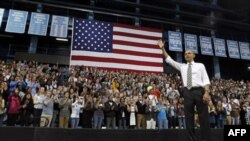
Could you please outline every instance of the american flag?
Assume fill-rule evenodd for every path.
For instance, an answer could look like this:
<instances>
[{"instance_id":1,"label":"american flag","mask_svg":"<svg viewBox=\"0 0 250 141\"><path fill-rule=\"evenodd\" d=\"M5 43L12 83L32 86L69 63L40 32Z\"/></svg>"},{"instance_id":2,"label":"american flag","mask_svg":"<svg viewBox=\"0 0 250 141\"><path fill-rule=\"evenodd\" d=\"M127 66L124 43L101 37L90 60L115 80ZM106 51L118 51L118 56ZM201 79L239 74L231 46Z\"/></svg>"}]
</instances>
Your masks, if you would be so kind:
<instances>
[{"instance_id":1,"label":"american flag","mask_svg":"<svg viewBox=\"0 0 250 141\"><path fill-rule=\"evenodd\" d=\"M157 29L145 28L135 26L116 24L105 22L93 20L80 19L76 18L74 22L72 38L72 47L70 61L70 65L81 65L101 68L115 70L123 70L145 72L163 72L163 65L162 52L157 45L157 41L162 38L162 31Z\"/></svg>"}]
</instances>

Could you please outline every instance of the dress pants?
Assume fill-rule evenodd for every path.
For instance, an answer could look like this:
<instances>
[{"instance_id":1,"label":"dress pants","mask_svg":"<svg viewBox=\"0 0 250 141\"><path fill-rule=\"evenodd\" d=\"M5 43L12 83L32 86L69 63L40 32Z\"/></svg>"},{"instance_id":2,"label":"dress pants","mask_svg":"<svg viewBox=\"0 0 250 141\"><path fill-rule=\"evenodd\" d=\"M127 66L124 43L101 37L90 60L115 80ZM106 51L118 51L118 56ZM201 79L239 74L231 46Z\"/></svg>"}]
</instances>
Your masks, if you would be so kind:
<instances>
[{"instance_id":1,"label":"dress pants","mask_svg":"<svg viewBox=\"0 0 250 141\"><path fill-rule=\"evenodd\" d=\"M195 105L199 116L200 125L201 141L210 141L210 131L209 122L208 105L203 102L203 100L204 88L200 87L196 87L198 88L191 88L189 91L187 88L183 88L184 104L184 108L186 123L186 127L188 138L189 141L200 141L200 140L195 133L194 123Z\"/></svg>"}]
</instances>

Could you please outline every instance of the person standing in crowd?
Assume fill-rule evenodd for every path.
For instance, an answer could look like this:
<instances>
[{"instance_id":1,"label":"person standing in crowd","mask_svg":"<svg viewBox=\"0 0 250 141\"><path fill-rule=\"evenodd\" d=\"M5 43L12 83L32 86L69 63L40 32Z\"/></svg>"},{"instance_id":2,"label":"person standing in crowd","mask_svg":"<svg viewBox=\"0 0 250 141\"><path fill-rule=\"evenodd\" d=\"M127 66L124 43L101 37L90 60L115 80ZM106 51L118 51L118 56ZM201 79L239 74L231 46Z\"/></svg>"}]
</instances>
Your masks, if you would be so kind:
<instances>
[{"instance_id":1,"label":"person standing in crowd","mask_svg":"<svg viewBox=\"0 0 250 141\"><path fill-rule=\"evenodd\" d=\"M4 118L6 113L5 101L2 96L1 94L0 96L0 127L2 127Z\"/></svg>"},{"instance_id":2,"label":"person standing in crowd","mask_svg":"<svg viewBox=\"0 0 250 141\"><path fill-rule=\"evenodd\" d=\"M95 103L94 104L94 108L93 123L94 121L93 125L93 128L96 129L101 129L104 118L104 104L101 96L98 96L98 97Z\"/></svg>"},{"instance_id":3,"label":"person standing in crowd","mask_svg":"<svg viewBox=\"0 0 250 141\"><path fill-rule=\"evenodd\" d=\"M162 102L164 101L161 99L159 99L159 103L157 103L157 113L158 111L157 117L158 129L168 129L168 118L167 120L168 112L168 107L166 102Z\"/></svg>"},{"instance_id":4,"label":"person standing in crowd","mask_svg":"<svg viewBox=\"0 0 250 141\"><path fill-rule=\"evenodd\" d=\"M33 97L34 105L34 111L33 126L35 127L39 127L40 125L42 112L43 112L44 101L46 97L45 96L45 89L44 87L40 87L40 88L37 94Z\"/></svg>"},{"instance_id":5,"label":"person standing in crowd","mask_svg":"<svg viewBox=\"0 0 250 141\"><path fill-rule=\"evenodd\" d=\"M20 125L23 126L29 126L31 121L31 116L33 112L34 106L33 99L31 93L26 93L28 94L25 94L23 99L21 103L21 110L20 121Z\"/></svg>"},{"instance_id":6,"label":"person standing in crowd","mask_svg":"<svg viewBox=\"0 0 250 141\"><path fill-rule=\"evenodd\" d=\"M210 101L208 105L209 119L210 126L211 128L215 128L216 122L216 113L217 115L216 109L212 101Z\"/></svg>"},{"instance_id":7,"label":"person standing in crowd","mask_svg":"<svg viewBox=\"0 0 250 141\"><path fill-rule=\"evenodd\" d=\"M231 101L232 109L231 113L232 121L232 125L239 125L240 123L240 104L238 99L236 98L232 98Z\"/></svg>"},{"instance_id":8,"label":"person standing in crowd","mask_svg":"<svg viewBox=\"0 0 250 141\"><path fill-rule=\"evenodd\" d=\"M127 127L128 111L127 112L128 107L127 109L127 104L125 98L123 97L121 98L120 99L120 103L118 105L118 121L119 129L126 129Z\"/></svg>"},{"instance_id":9,"label":"person standing in crowd","mask_svg":"<svg viewBox=\"0 0 250 141\"><path fill-rule=\"evenodd\" d=\"M140 129L145 129L146 127L146 121L145 114L146 108L146 104L145 99L141 96L143 95L140 95L138 101L136 103L137 109L138 107L137 118L137 128Z\"/></svg>"},{"instance_id":10,"label":"person standing in crowd","mask_svg":"<svg viewBox=\"0 0 250 141\"><path fill-rule=\"evenodd\" d=\"M232 107L230 101L229 103L227 97L223 97L222 100L222 105L226 112L225 115L226 113L226 118L224 122L225 125L231 125L232 123L232 119L231 115Z\"/></svg>"},{"instance_id":11,"label":"person standing in crowd","mask_svg":"<svg viewBox=\"0 0 250 141\"><path fill-rule=\"evenodd\" d=\"M82 122L83 120L82 124L83 128L90 128L94 127L92 125L93 112L94 100L95 99L97 98L92 98L92 95L86 95L85 98L85 102L84 102L85 104L83 110L83 111L82 115L83 113Z\"/></svg>"},{"instance_id":12,"label":"person standing in crowd","mask_svg":"<svg viewBox=\"0 0 250 141\"><path fill-rule=\"evenodd\" d=\"M108 101L106 102L104 108L105 106L106 118L106 125L109 130L110 128L110 124L113 130L114 128L115 130L116 124L116 116L117 106L115 102L113 101L113 97L111 94L108 98Z\"/></svg>"},{"instance_id":13,"label":"person standing in crowd","mask_svg":"<svg viewBox=\"0 0 250 141\"><path fill-rule=\"evenodd\" d=\"M217 117L217 128L223 128L224 127L224 123L226 115L226 111L224 107L223 109L222 101L220 99L217 103L216 107Z\"/></svg>"},{"instance_id":14,"label":"person standing in crowd","mask_svg":"<svg viewBox=\"0 0 250 141\"><path fill-rule=\"evenodd\" d=\"M177 106L177 111L178 119L179 129L187 128L186 127L185 119L184 106L184 99L183 98L179 98Z\"/></svg>"},{"instance_id":15,"label":"person standing in crowd","mask_svg":"<svg viewBox=\"0 0 250 141\"><path fill-rule=\"evenodd\" d=\"M170 102L169 109L168 108L169 114L168 113L169 117L169 127L171 128L175 128L176 126L176 117L177 109L177 105L175 101L177 100L173 99L170 99L169 102Z\"/></svg>"},{"instance_id":16,"label":"person standing in crowd","mask_svg":"<svg viewBox=\"0 0 250 141\"><path fill-rule=\"evenodd\" d=\"M8 111L7 126L15 126L18 116L20 108L21 108L21 99L19 95L18 96L19 91L18 88L15 88L15 89L12 95L9 96L8 101Z\"/></svg>"},{"instance_id":17,"label":"person standing in crowd","mask_svg":"<svg viewBox=\"0 0 250 141\"><path fill-rule=\"evenodd\" d=\"M246 124L249 125L250 125L250 101L248 102L246 102Z\"/></svg>"},{"instance_id":18,"label":"person standing in crowd","mask_svg":"<svg viewBox=\"0 0 250 141\"><path fill-rule=\"evenodd\" d=\"M154 106L152 105L152 101L148 101L147 103L148 103L146 107L146 113L145 111L146 115L146 129L155 129L156 127L156 106Z\"/></svg>"},{"instance_id":19,"label":"person standing in crowd","mask_svg":"<svg viewBox=\"0 0 250 141\"><path fill-rule=\"evenodd\" d=\"M73 101L71 107L72 111L71 109L72 113L71 111L71 128L77 128L79 124L80 112L81 108L82 108L84 107L83 102L84 101L80 101L79 97L76 97L76 95L73 99Z\"/></svg>"},{"instance_id":20,"label":"person standing in crowd","mask_svg":"<svg viewBox=\"0 0 250 141\"><path fill-rule=\"evenodd\" d=\"M6 82L2 82L0 88L0 94L4 100L5 102L5 106L7 104L8 100L9 93L8 92L8 86Z\"/></svg>"},{"instance_id":21,"label":"person standing in crowd","mask_svg":"<svg viewBox=\"0 0 250 141\"><path fill-rule=\"evenodd\" d=\"M246 125L246 107L247 109L246 103L242 102L240 108L240 125Z\"/></svg>"},{"instance_id":22,"label":"person standing in crowd","mask_svg":"<svg viewBox=\"0 0 250 141\"><path fill-rule=\"evenodd\" d=\"M70 110L72 101L70 100L69 96L69 92L66 91L64 95L59 99L59 105L60 109L59 120L59 127L62 128L68 128L70 115Z\"/></svg>"},{"instance_id":23,"label":"person standing in crowd","mask_svg":"<svg viewBox=\"0 0 250 141\"><path fill-rule=\"evenodd\" d=\"M58 117L60 109L59 108L59 102L58 104L59 97L58 99L59 94L57 90L57 89L54 88L52 91L52 96L54 101L53 110L53 114L51 123L51 127L58 127L57 124L59 122L55 122L58 121L59 115Z\"/></svg>"},{"instance_id":24,"label":"person standing in crowd","mask_svg":"<svg viewBox=\"0 0 250 141\"><path fill-rule=\"evenodd\" d=\"M179 70L181 74L184 87L183 88L182 92L185 100L184 101L184 107L186 122L186 126L187 130L188 138L189 141L197 141L197 137L195 133L194 126L194 107L197 106L197 110L199 117L203 120L199 120L200 122L201 128L200 126L201 132L201 140L208 141L210 141L210 132L208 116L208 110L207 105L208 103L211 99L209 93L209 91L210 81L206 71L205 67L202 63L198 63L194 62L195 55L193 51L189 50L186 50L184 55L186 60L187 64L177 62L172 59L166 51L164 47L164 43L161 39L158 43L158 45L162 50L166 62L174 67L178 70Z\"/></svg>"},{"instance_id":25,"label":"person standing in crowd","mask_svg":"<svg viewBox=\"0 0 250 141\"><path fill-rule=\"evenodd\" d=\"M54 98L52 94L51 90L47 90L46 95L44 100L44 104L43 108L42 117L45 117L43 118L47 120L42 122L41 122L40 126L43 127L50 127L53 115L54 105ZM44 125L41 125L42 124Z\"/></svg>"},{"instance_id":26,"label":"person standing in crowd","mask_svg":"<svg viewBox=\"0 0 250 141\"><path fill-rule=\"evenodd\" d=\"M135 129L136 125L136 115L138 111L137 105L134 103L136 103L134 99L132 99L131 98L130 103L127 108L128 108L128 111L130 115L129 118L129 125L131 129Z\"/></svg>"}]
</instances>

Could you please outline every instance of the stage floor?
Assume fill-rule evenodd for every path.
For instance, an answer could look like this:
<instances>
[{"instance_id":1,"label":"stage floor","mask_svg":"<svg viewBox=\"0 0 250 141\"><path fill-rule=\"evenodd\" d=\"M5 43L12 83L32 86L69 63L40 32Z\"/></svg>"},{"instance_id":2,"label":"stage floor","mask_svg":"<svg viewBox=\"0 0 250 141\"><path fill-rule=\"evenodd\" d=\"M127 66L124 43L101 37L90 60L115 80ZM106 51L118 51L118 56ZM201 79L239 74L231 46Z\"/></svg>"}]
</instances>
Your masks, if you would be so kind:
<instances>
[{"instance_id":1,"label":"stage floor","mask_svg":"<svg viewBox=\"0 0 250 141\"><path fill-rule=\"evenodd\" d=\"M186 135L185 133L185 129L178 129L156 130L119 130L99 129L101 130L89 129L71 129L49 128L33 128L11 127L2 127L0 130L0 140L3 141L187 141ZM212 132L211 137L212 141L223 141L223 129L212 129L211 132ZM199 134L198 128L196 133Z\"/></svg>"}]
</instances>

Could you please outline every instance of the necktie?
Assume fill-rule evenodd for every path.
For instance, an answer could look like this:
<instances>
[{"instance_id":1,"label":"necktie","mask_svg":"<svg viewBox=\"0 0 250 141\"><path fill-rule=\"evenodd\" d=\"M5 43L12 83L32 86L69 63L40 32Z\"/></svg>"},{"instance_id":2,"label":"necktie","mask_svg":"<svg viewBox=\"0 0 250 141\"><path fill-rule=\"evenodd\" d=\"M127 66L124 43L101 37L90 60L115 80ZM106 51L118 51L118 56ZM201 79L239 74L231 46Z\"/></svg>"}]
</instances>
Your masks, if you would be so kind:
<instances>
[{"instance_id":1,"label":"necktie","mask_svg":"<svg viewBox=\"0 0 250 141\"><path fill-rule=\"evenodd\" d=\"M190 89L192 88L192 72L191 63L188 64L187 75L187 88Z\"/></svg>"}]
</instances>

